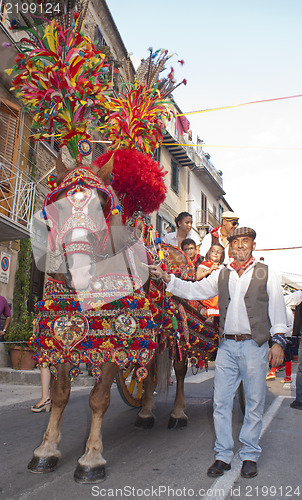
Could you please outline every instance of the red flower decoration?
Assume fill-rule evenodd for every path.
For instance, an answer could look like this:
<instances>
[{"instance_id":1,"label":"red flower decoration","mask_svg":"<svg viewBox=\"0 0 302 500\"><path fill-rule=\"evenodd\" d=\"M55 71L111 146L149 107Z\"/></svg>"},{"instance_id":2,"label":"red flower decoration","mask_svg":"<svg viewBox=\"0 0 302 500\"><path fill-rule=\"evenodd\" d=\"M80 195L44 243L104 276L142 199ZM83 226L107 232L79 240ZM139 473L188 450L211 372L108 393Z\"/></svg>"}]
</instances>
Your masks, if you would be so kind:
<instances>
[{"instance_id":1,"label":"red flower decoration","mask_svg":"<svg viewBox=\"0 0 302 500\"><path fill-rule=\"evenodd\" d=\"M112 186L124 207L124 218L127 219L137 210L141 210L147 214L157 210L165 199L167 190L164 181L164 177L167 172L156 162L150 156L133 149L120 149L114 152L113 174L113 179ZM109 152L97 158L94 164L100 168L110 160L113 152Z\"/></svg>"}]
</instances>

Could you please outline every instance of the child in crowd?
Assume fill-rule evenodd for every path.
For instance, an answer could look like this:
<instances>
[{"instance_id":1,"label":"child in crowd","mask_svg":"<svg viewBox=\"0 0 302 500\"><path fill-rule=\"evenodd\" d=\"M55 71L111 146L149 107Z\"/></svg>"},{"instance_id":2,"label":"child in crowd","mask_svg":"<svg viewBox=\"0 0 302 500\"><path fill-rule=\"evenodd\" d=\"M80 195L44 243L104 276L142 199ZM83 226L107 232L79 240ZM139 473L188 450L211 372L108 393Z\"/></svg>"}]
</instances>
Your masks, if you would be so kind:
<instances>
[{"instance_id":1,"label":"child in crowd","mask_svg":"<svg viewBox=\"0 0 302 500\"><path fill-rule=\"evenodd\" d=\"M196 244L194 240L190 238L187 238L183 240L181 244L181 248L185 254L186 254L193 264L195 268L195 272L202 261L202 258L197 251L197 249Z\"/></svg>"},{"instance_id":2,"label":"child in crowd","mask_svg":"<svg viewBox=\"0 0 302 500\"><path fill-rule=\"evenodd\" d=\"M196 279L199 280L204 278L210 274L214 270L222 268L225 257L225 250L223 246L218 243L214 243L210 248L206 255L205 260L198 266L196 274ZM207 311L207 316L212 316L219 317L218 300L218 294L217 296L207 300L202 301L202 303L205 307Z\"/></svg>"},{"instance_id":3,"label":"child in crowd","mask_svg":"<svg viewBox=\"0 0 302 500\"><path fill-rule=\"evenodd\" d=\"M224 260L225 255L225 251L223 246L218 243L214 243L210 248L205 257L205 260L198 266L196 279L199 280L210 274L213 270L221 268Z\"/></svg>"}]
</instances>

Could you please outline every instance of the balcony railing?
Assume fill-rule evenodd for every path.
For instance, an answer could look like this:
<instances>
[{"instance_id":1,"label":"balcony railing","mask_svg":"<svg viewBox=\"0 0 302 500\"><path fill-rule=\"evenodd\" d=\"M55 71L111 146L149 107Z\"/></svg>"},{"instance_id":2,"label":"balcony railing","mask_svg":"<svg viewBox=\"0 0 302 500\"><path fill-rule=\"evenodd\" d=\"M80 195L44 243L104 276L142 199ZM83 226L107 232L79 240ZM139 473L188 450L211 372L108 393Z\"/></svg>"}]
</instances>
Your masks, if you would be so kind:
<instances>
[{"instance_id":1,"label":"balcony railing","mask_svg":"<svg viewBox=\"0 0 302 500\"><path fill-rule=\"evenodd\" d=\"M197 168L204 168L215 180L222 189L223 181L221 176L216 169L213 164L207 156L201 151L199 151L199 146L197 147L194 145L190 144L190 139L188 138L188 134L180 135L176 128L176 118L173 116L170 121L167 122L166 127L167 132L171 135L176 142L182 144L186 144L182 146L185 151L187 155L195 164Z\"/></svg>"},{"instance_id":2,"label":"balcony railing","mask_svg":"<svg viewBox=\"0 0 302 500\"><path fill-rule=\"evenodd\" d=\"M220 223L216 216L214 215L215 214L208 209L206 210L196 210L196 224L197 228L201 228L212 227L212 228L216 227L220 225Z\"/></svg>"},{"instance_id":3,"label":"balcony railing","mask_svg":"<svg viewBox=\"0 0 302 500\"><path fill-rule=\"evenodd\" d=\"M35 190L36 190L34 181L21 171L19 169L0 154L0 218L5 219L9 222L29 232L30 228L30 223L33 213L35 198Z\"/></svg>"}]
</instances>

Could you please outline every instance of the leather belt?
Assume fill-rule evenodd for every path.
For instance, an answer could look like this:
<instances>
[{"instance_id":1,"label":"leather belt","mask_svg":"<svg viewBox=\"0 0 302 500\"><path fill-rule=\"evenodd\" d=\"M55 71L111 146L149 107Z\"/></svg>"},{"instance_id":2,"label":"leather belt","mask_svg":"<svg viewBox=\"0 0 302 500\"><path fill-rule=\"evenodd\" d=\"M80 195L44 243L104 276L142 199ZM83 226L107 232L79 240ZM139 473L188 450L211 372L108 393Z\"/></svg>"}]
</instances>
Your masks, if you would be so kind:
<instances>
[{"instance_id":1,"label":"leather belt","mask_svg":"<svg viewBox=\"0 0 302 500\"><path fill-rule=\"evenodd\" d=\"M238 341L250 340L252 338L250 334L243 334L235 335L223 334L222 338L229 339L233 340Z\"/></svg>"}]
</instances>

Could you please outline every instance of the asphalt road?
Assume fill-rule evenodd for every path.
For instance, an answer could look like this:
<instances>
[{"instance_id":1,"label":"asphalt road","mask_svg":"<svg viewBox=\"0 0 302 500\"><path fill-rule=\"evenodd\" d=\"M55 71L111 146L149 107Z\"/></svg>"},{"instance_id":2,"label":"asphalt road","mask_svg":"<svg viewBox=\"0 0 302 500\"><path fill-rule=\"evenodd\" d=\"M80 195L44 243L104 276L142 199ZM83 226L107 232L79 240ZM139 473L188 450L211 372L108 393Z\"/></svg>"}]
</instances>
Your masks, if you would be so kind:
<instances>
[{"instance_id":1,"label":"asphalt road","mask_svg":"<svg viewBox=\"0 0 302 500\"><path fill-rule=\"evenodd\" d=\"M249 480L241 478L238 454L234 458L231 471L215 481L206 475L207 468L214 460L214 433L212 416L213 370L212 365L208 373L200 373L194 378L190 373L186 380L187 413L189 417L188 427L183 430L168 430L167 425L175 390L173 385L167 398L157 396L156 423L152 430L141 430L134 427L137 410L127 406L122 400L115 385L112 389L111 405L104 419L103 430L104 457L107 461L107 480L97 485L82 485L74 482L73 475L78 457L83 453L90 426L90 412L88 402L89 388L74 388L64 415L61 446L62 458L56 471L45 475L29 473L26 468L32 456L33 449L40 444L49 417L47 413L34 414L29 411L30 404L36 401L40 392L39 387L27 386L0 385L0 407L1 421L0 432L1 454L0 481L0 500L84 500L93 498L128 499L132 500L152 498L163 499L175 498L220 499L250 498L255 499L302 499L301 447L302 439L302 411L290 409L289 405L294 395L294 388L284 388L280 381L284 373L279 373L276 380L267 382L267 397L265 411L263 435L261 441L263 452L258 463L259 475ZM237 397L234 402L233 425L237 453L239 432L242 422L242 416Z\"/></svg>"}]
</instances>

